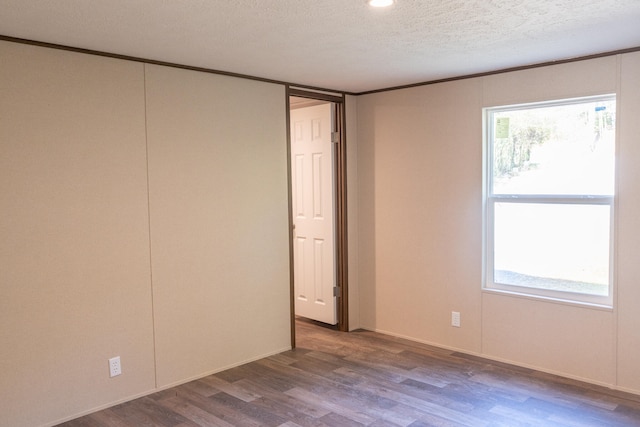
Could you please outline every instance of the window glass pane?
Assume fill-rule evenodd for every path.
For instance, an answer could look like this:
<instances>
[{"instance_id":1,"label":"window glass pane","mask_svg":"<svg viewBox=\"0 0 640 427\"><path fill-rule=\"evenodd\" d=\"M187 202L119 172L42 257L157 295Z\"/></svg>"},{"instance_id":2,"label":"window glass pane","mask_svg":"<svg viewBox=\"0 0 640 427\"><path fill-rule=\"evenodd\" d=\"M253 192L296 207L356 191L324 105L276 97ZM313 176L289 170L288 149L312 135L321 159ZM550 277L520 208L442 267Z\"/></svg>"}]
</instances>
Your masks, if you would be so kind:
<instances>
[{"instance_id":1,"label":"window glass pane","mask_svg":"<svg viewBox=\"0 0 640 427\"><path fill-rule=\"evenodd\" d=\"M494 216L494 282L507 285L607 296L609 292L609 257L610 207L606 205L590 205L523 203L501 203L495 203Z\"/></svg>"},{"instance_id":2,"label":"window glass pane","mask_svg":"<svg viewBox=\"0 0 640 427\"><path fill-rule=\"evenodd\" d=\"M586 102L493 112L492 154L493 194L600 195L614 195L615 133L616 105L613 99Z\"/></svg>"}]
</instances>

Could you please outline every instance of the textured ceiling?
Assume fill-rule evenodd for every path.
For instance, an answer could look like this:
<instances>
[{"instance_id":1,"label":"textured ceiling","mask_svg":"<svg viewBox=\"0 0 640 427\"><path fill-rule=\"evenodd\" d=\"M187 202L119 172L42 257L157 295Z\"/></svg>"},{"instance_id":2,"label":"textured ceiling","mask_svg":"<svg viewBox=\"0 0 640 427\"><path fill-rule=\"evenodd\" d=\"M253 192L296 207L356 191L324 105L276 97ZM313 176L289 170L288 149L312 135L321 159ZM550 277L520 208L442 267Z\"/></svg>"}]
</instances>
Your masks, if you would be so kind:
<instances>
[{"instance_id":1,"label":"textured ceiling","mask_svg":"<svg viewBox=\"0 0 640 427\"><path fill-rule=\"evenodd\" d=\"M303 85L357 93L365 91L589 55L640 46L640 0L396 0L396 4L385 10L372 9L362 0L0 0L0 35L231 72Z\"/></svg>"}]
</instances>

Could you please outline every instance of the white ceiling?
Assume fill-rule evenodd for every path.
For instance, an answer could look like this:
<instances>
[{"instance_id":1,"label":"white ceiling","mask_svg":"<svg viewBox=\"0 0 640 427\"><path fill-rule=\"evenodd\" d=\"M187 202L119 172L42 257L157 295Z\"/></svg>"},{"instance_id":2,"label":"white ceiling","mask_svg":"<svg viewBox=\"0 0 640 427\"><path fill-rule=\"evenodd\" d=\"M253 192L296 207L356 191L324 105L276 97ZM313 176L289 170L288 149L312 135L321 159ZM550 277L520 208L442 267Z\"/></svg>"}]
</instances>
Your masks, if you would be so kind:
<instances>
[{"instance_id":1,"label":"white ceiling","mask_svg":"<svg viewBox=\"0 0 640 427\"><path fill-rule=\"evenodd\" d=\"M356 93L371 90L571 58L630 48L640 47L640 0L397 0L392 7L382 10L371 9L364 0L0 0L0 35L26 39L248 75L302 85Z\"/></svg>"}]
</instances>

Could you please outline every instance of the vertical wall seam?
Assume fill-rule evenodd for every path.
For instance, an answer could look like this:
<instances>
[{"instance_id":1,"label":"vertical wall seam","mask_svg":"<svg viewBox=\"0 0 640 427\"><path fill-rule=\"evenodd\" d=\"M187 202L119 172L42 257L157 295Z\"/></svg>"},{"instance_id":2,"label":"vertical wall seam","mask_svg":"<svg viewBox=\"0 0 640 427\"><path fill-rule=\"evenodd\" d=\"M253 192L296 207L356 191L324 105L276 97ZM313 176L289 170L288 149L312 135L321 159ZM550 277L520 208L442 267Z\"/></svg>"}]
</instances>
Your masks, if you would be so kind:
<instances>
[{"instance_id":1,"label":"vertical wall seam","mask_svg":"<svg viewBox=\"0 0 640 427\"><path fill-rule=\"evenodd\" d=\"M485 253L485 225L486 219L485 196L485 192L484 188L485 184L485 122L484 112L485 104L485 77L481 77L479 80L480 116L481 123L481 136L480 140L481 146L481 173L480 177L481 189L481 226L480 230L481 236L481 243L480 252L481 266L480 287L479 291L480 295L479 304L480 302L479 313L480 317L479 344L479 350L481 355L485 355L485 349L484 332L485 328L484 313L485 293L483 292L486 264L484 259Z\"/></svg>"},{"instance_id":2,"label":"vertical wall seam","mask_svg":"<svg viewBox=\"0 0 640 427\"><path fill-rule=\"evenodd\" d=\"M618 355L619 345L619 307L618 303L619 283L618 278L619 274L619 241L618 237L619 221L619 169L617 163L615 166L615 188L614 193L615 195L613 208L614 210L614 225L613 236L614 244L612 248L614 252L613 265L614 272L613 275L612 303L613 307L613 325L612 348L614 362L613 383L616 388L619 387L619 359ZM624 117L624 112L620 108L623 95L621 91L622 87L622 54L616 55L616 114L615 147L615 158L619 160L620 146L620 113Z\"/></svg>"},{"instance_id":3,"label":"vertical wall seam","mask_svg":"<svg viewBox=\"0 0 640 427\"><path fill-rule=\"evenodd\" d=\"M148 133L147 100L147 91L146 72L147 64L143 64L143 79L144 101L144 115L145 137L146 176L147 194L147 203L149 250L149 270L150 284L152 333L153 353L154 388L158 389L157 355L156 332L154 293L153 266L151 230L151 213L150 190L149 155Z\"/></svg>"}]
</instances>

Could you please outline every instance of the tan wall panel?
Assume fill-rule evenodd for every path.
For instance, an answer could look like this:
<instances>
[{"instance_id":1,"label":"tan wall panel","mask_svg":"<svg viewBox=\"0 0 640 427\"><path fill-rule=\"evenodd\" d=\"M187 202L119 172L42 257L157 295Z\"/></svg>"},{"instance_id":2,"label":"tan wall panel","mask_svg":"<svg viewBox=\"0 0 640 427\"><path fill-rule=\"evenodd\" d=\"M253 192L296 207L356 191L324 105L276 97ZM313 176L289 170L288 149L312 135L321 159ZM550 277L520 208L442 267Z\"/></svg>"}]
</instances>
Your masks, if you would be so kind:
<instances>
[{"instance_id":1,"label":"tan wall panel","mask_svg":"<svg viewBox=\"0 0 640 427\"><path fill-rule=\"evenodd\" d=\"M290 348L288 206L285 107L285 92L283 86L197 72L146 65L153 289L158 386L165 386Z\"/></svg>"},{"instance_id":2,"label":"tan wall panel","mask_svg":"<svg viewBox=\"0 0 640 427\"><path fill-rule=\"evenodd\" d=\"M141 64L9 43L0 41L0 229L0 426L40 426L154 388L153 352L144 117L144 82ZM107 358L117 355L121 355L123 375L109 379Z\"/></svg>"},{"instance_id":3,"label":"tan wall panel","mask_svg":"<svg viewBox=\"0 0 640 427\"><path fill-rule=\"evenodd\" d=\"M358 148L357 153L357 161L358 169L357 182L358 188L357 192L358 218L357 226L358 238L358 263L357 270L359 285L359 323L362 328L376 330L376 287L375 265L376 261L375 254L375 220L376 216L375 205L375 137L375 128L373 120L375 112L376 103L365 96L360 96L357 103Z\"/></svg>"},{"instance_id":4,"label":"tan wall panel","mask_svg":"<svg viewBox=\"0 0 640 427\"><path fill-rule=\"evenodd\" d=\"M359 99L359 148L360 206L360 240L363 250L360 254L363 325L378 330L471 351L480 351L480 294L479 290L481 235L481 154L480 87L477 79L458 82L370 95ZM452 309L462 313L464 328L451 328L450 321Z\"/></svg>"},{"instance_id":5,"label":"tan wall panel","mask_svg":"<svg viewBox=\"0 0 640 427\"><path fill-rule=\"evenodd\" d=\"M483 351L490 356L546 370L608 384L615 384L615 318L612 312L601 311L579 306L571 307L534 300L526 300L505 296L486 295L483 301ZM483 106L489 106L612 93L617 91L617 60L614 56L491 76L483 78Z\"/></svg>"},{"instance_id":6,"label":"tan wall panel","mask_svg":"<svg viewBox=\"0 0 640 427\"><path fill-rule=\"evenodd\" d=\"M578 97L611 93L615 93L617 89L616 56L611 56L585 61L575 62L546 67L538 68L483 77L483 106L495 106Z\"/></svg>"},{"instance_id":7,"label":"tan wall panel","mask_svg":"<svg viewBox=\"0 0 640 427\"><path fill-rule=\"evenodd\" d=\"M634 303L638 298L635 285L638 232L636 195L638 191L637 163L640 156L635 147L637 120L624 121L624 117L634 117L638 114L637 54L623 55L623 85L620 95L619 171L618 238L618 277L620 328L616 329L617 312L492 294L483 295L481 288L482 138L481 107L617 92L619 72L617 58L611 57L358 97L359 265L361 322L363 327L487 355L492 357L617 387L616 368L621 386L639 393L637 363L632 363L640 347L636 338L640 317ZM449 326L451 310L461 311L463 328L456 329Z\"/></svg>"},{"instance_id":8,"label":"tan wall panel","mask_svg":"<svg viewBox=\"0 0 640 427\"><path fill-rule=\"evenodd\" d=\"M348 213L347 217L348 225L348 269L349 291L349 326L351 330L360 329L360 319L359 300L360 296L359 287L359 261L358 250L359 246L358 219L358 172L357 163L358 151L357 144L358 140L357 127L357 97L347 95L345 105L346 110L347 156L347 205Z\"/></svg>"},{"instance_id":9,"label":"tan wall panel","mask_svg":"<svg viewBox=\"0 0 640 427\"><path fill-rule=\"evenodd\" d=\"M640 52L621 56L621 95L619 101L618 178L618 191L617 218L619 222L617 237L618 267L617 279L618 293L618 382L620 387L640 393L640 365L638 357L640 353L640 264L638 260L640 247L640 120Z\"/></svg>"},{"instance_id":10,"label":"tan wall panel","mask_svg":"<svg viewBox=\"0 0 640 427\"><path fill-rule=\"evenodd\" d=\"M615 355L614 314L610 311L486 293L483 298L483 353L491 357L577 378L610 385L615 383Z\"/></svg>"}]
</instances>

